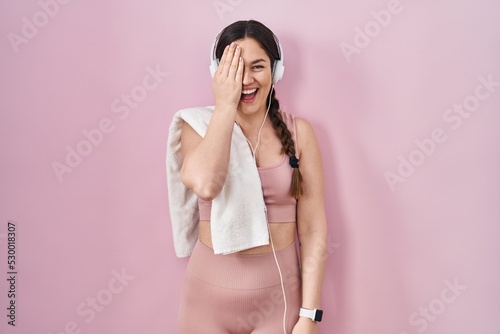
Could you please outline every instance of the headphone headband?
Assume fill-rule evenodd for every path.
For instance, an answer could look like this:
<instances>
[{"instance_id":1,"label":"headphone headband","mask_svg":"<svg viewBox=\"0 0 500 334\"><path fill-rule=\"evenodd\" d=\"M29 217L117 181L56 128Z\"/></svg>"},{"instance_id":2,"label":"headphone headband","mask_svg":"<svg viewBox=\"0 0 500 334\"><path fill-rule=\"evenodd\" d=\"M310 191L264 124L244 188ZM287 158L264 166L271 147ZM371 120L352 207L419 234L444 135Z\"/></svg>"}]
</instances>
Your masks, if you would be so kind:
<instances>
[{"instance_id":1,"label":"headphone headband","mask_svg":"<svg viewBox=\"0 0 500 334\"><path fill-rule=\"evenodd\" d=\"M275 84L282 79L284 72L284 55L282 47L280 42L277 36L273 33L274 40L278 48L279 55L279 59L275 59L272 74L272 80L273 84ZM212 78L213 78L218 67L219 62L216 56L216 49L219 38L222 33L224 29L223 28L216 36L212 45L210 59L210 66L209 66Z\"/></svg>"}]
</instances>

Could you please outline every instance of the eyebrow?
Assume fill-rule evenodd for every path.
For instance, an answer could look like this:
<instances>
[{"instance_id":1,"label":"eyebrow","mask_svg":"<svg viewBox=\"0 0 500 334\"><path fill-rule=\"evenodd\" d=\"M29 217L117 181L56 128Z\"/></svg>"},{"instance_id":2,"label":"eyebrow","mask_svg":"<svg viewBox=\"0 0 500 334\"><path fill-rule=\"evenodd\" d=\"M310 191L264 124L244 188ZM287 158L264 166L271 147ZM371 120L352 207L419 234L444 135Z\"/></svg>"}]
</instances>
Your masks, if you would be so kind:
<instances>
[{"instance_id":1,"label":"eyebrow","mask_svg":"<svg viewBox=\"0 0 500 334\"><path fill-rule=\"evenodd\" d=\"M265 62L265 59L261 59L263 58L259 59L258 59L251 62L252 65L263 61Z\"/></svg>"}]
</instances>

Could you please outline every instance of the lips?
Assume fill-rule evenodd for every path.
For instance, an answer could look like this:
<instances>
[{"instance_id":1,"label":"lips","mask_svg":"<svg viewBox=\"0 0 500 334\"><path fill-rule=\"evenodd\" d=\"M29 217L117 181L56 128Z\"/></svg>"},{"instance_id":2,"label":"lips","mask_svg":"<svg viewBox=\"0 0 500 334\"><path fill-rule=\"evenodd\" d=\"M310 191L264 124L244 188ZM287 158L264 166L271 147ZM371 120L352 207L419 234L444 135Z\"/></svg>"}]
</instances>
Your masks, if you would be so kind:
<instances>
[{"instance_id":1,"label":"lips","mask_svg":"<svg viewBox=\"0 0 500 334\"><path fill-rule=\"evenodd\" d=\"M254 88L252 89L247 89L242 91L241 97L241 101L245 103L251 103L254 101L257 94L259 90L258 88Z\"/></svg>"}]
</instances>

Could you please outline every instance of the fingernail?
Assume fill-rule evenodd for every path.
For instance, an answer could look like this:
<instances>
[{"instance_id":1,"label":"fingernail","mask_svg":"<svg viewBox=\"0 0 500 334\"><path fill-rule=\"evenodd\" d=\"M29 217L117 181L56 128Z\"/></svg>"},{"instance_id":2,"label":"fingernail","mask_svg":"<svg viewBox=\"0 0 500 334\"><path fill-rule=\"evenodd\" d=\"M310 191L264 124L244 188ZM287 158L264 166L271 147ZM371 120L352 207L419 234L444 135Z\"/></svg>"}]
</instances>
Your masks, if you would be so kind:
<instances>
[{"instance_id":1,"label":"fingernail","mask_svg":"<svg viewBox=\"0 0 500 334\"><path fill-rule=\"evenodd\" d=\"M238 45L236 48L236 51L240 52L238 51L240 51L240 47Z\"/></svg>"},{"instance_id":2,"label":"fingernail","mask_svg":"<svg viewBox=\"0 0 500 334\"><path fill-rule=\"evenodd\" d=\"M231 48L234 48L235 44L233 41L230 45Z\"/></svg>"}]
</instances>

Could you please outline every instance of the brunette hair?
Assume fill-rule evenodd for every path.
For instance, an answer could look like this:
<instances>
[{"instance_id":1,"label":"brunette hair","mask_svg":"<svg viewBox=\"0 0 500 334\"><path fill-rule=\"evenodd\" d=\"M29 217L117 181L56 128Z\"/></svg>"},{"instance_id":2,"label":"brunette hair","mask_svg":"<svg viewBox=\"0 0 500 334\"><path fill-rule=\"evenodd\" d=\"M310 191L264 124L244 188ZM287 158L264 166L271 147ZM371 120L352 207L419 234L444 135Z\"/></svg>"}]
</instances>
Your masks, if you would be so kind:
<instances>
[{"instance_id":1,"label":"brunette hair","mask_svg":"<svg viewBox=\"0 0 500 334\"><path fill-rule=\"evenodd\" d=\"M263 24L254 20L247 20L243 21L238 21L231 24L222 30L218 37L215 55L219 61L222 56L225 46L234 41L246 38L254 38L264 50L270 59L272 64L273 74L276 61L281 59L280 53L276 38L272 31ZM295 158L296 151L294 142L291 134L281 115L279 102L275 95L275 89L272 89L270 94L267 99L266 104L269 104L269 98L271 101L269 112L269 116L276 133L282 144L281 152L291 158ZM291 196L298 200L303 195L302 181L302 177L296 161L292 164L293 170L291 188Z\"/></svg>"}]
</instances>

